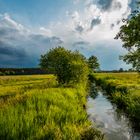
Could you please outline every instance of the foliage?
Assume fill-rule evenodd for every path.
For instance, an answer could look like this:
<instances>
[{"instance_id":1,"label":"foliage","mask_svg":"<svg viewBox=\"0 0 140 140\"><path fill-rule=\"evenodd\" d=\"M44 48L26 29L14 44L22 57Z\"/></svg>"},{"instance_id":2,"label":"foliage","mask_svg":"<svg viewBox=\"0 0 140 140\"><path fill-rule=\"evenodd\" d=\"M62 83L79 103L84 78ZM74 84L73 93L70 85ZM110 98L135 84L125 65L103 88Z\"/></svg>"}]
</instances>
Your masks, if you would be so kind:
<instances>
[{"instance_id":1,"label":"foliage","mask_svg":"<svg viewBox=\"0 0 140 140\"><path fill-rule=\"evenodd\" d=\"M4 75L4 73L0 71L0 76Z\"/></svg>"},{"instance_id":2,"label":"foliage","mask_svg":"<svg viewBox=\"0 0 140 140\"><path fill-rule=\"evenodd\" d=\"M83 107L86 103L86 92L84 87L79 85L77 88L68 88L58 87L58 85L55 76L51 75L35 75L33 76L1 76L0 79L0 130L1 128L0 135L0 139L9 140L9 139L20 140L48 139L51 140L79 140L85 136L94 139L101 139L102 135L95 129L89 129L91 124L88 119L86 112Z\"/></svg>"},{"instance_id":3,"label":"foliage","mask_svg":"<svg viewBox=\"0 0 140 140\"><path fill-rule=\"evenodd\" d=\"M122 26L120 30L120 31L116 37L117 39L120 38L123 42L124 43L123 46L128 52L126 55L119 57L128 64L132 64L133 68L134 68L138 71L140 72L140 25L139 27L140 23L140 13L136 11L136 12L133 13L130 19L126 21L125 25Z\"/></svg>"},{"instance_id":4,"label":"foliage","mask_svg":"<svg viewBox=\"0 0 140 140\"><path fill-rule=\"evenodd\" d=\"M121 69L120 67L119 72L123 72L124 71L122 67Z\"/></svg>"},{"instance_id":5,"label":"foliage","mask_svg":"<svg viewBox=\"0 0 140 140\"><path fill-rule=\"evenodd\" d=\"M104 139L104 135L101 134L100 131L95 131L91 126L89 129L85 130L82 134L81 140L103 140Z\"/></svg>"},{"instance_id":6,"label":"foliage","mask_svg":"<svg viewBox=\"0 0 140 140\"><path fill-rule=\"evenodd\" d=\"M99 74L97 73L93 75L92 74L92 79L90 76L90 80L91 79L95 80L97 84L101 86L106 92L107 94L113 102L117 104L119 108L124 110L133 121L133 122L137 122L137 126L140 127L140 90L140 82L139 75L136 73L101 73Z\"/></svg>"},{"instance_id":7,"label":"foliage","mask_svg":"<svg viewBox=\"0 0 140 140\"><path fill-rule=\"evenodd\" d=\"M45 69L48 69L55 73L57 77L59 83L63 84L78 83L82 81L87 81L88 69L88 68L85 57L77 51L73 52L62 47L59 47L51 49L46 54L42 55L41 56L40 62L40 66Z\"/></svg>"},{"instance_id":8,"label":"foliage","mask_svg":"<svg viewBox=\"0 0 140 140\"><path fill-rule=\"evenodd\" d=\"M100 65L99 64L97 57L92 55L93 56L89 57L88 61L88 65L90 69L94 71L98 70Z\"/></svg>"}]
</instances>

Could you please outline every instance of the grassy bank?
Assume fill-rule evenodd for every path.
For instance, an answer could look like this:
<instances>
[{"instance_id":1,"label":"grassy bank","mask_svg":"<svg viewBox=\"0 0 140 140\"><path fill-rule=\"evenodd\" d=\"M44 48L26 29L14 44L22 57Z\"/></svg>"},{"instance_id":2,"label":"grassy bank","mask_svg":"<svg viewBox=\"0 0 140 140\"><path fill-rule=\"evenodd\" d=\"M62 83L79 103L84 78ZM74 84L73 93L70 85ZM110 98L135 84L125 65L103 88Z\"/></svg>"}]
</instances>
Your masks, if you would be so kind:
<instances>
[{"instance_id":1,"label":"grassy bank","mask_svg":"<svg viewBox=\"0 0 140 140\"><path fill-rule=\"evenodd\" d=\"M118 107L124 110L132 120L132 121L136 123L139 128L140 128L140 78L138 74L136 73L97 73L90 76L90 79L96 81L97 85L101 86L106 92L109 96L112 101L118 105Z\"/></svg>"},{"instance_id":2,"label":"grassy bank","mask_svg":"<svg viewBox=\"0 0 140 140\"><path fill-rule=\"evenodd\" d=\"M11 139L15 140L24 139L28 140L33 139L38 139L61 140L61 139L65 140L92 139L102 139L102 135L96 130L90 128L91 124L87 117L86 110L83 108L86 103L86 92L85 87L78 85L74 87L59 87L55 77L52 75L37 75L35 76L6 76L0 77L0 135L0 139Z\"/></svg>"}]
</instances>

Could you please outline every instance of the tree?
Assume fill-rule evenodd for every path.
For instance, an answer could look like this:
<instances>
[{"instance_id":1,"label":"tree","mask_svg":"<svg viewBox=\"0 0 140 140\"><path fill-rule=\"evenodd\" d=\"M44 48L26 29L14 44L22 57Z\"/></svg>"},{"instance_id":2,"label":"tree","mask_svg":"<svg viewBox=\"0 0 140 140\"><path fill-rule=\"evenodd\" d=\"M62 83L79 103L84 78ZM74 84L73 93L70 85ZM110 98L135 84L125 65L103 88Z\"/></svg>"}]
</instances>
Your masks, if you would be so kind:
<instances>
[{"instance_id":1,"label":"tree","mask_svg":"<svg viewBox=\"0 0 140 140\"><path fill-rule=\"evenodd\" d=\"M97 57L92 55L93 56L89 57L88 61L88 65L90 69L94 71L98 70L100 65L99 64Z\"/></svg>"},{"instance_id":2,"label":"tree","mask_svg":"<svg viewBox=\"0 0 140 140\"><path fill-rule=\"evenodd\" d=\"M40 65L41 67L47 69L51 70L57 77L58 82L62 84L66 84L82 82L87 80L88 70L88 68L85 57L77 51L73 52L62 47L58 47L56 48L50 49L46 54L42 55L41 54Z\"/></svg>"},{"instance_id":3,"label":"tree","mask_svg":"<svg viewBox=\"0 0 140 140\"><path fill-rule=\"evenodd\" d=\"M124 72L123 68L121 68L120 67L119 72Z\"/></svg>"},{"instance_id":4,"label":"tree","mask_svg":"<svg viewBox=\"0 0 140 140\"><path fill-rule=\"evenodd\" d=\"M120 38L123 42L123 47L129 52L125 55L120 57L120 59L121 59L127 63L128 64L132 64L133 68L137 70L139 73L140 71L140 13L137 11L135 11L132 15L130 19L125 21L125 25L121 26L120 30L121 31L117 34L116 39Z\"/></svg>"}]
</instances>

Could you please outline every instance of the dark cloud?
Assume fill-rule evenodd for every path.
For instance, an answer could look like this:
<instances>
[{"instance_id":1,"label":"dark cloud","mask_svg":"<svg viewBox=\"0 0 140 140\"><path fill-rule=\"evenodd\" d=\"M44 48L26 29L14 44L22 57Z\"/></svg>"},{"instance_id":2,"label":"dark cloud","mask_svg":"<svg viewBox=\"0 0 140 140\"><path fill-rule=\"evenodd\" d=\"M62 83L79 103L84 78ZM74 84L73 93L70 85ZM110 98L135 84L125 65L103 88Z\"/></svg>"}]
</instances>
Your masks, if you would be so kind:
<instances>
[{"instance_id":1,"label":"dark cloud","mask_svg":"<svg viewBox=\"0 0 140 140\"><path fill-rule=\"evenodd\" d=\"M121 20L118 20L116 24L119 25L121 22Z\"/></svg>"},{"instance_id":2,"label":"dark cloud","mask_svg":"<svg viewBox=\"0 0 140 140\"><path fill-rule=\"evenodd\" d=\"M59 45L63 43L63 41L58 37L54 36L50 38L51 42L55 43Z\"/></svg>"},{"instance_id":3,"label":"dark cloud","mask_svg":"<svg viewBox=\"0 0 140 140\"><path fill-rule=\"evenodd\" d=\"M83 46L84 45L85 46L91 44L89 42L83 41L79 41L74 43L73 42L73 46Z\"/></svg>"},{"instance_id":4,"label":"dark cloud","mask_svg":"<svg viewBox=\"0 0 140 140\"><path fill-rule=\"evenodd\" d=\"M95 26L101 23L101 19L97 18L98 19L94 19L91 21L90 30L92 30L94 26Z\"/></svg>"},{"instance_id":5,"label":"dark cloud","mask_svg":"<svg viewBox=\"0 0 140 140\"><path fill-rule=\"evenodd\" d=\"M4 28L0 28L0 36L4 36L3 37L7 35L7 31L8 32L10 31Z\"/></svg>"},{"instance_id":6,"label":"dark cloud","mask_svg":"<svg viewBox=\"0 0 140 140\"><path fill-rule=\"evenodd\" d=\"M113 0L99 0L98 3L102 9L103 10L109 10L112 4Z\"/></svg>"},{"instance_id":7,"label":"dark cloud","mask_svg":"<svg viewBox=\"0 0 140 140\"><path fill-rule=\"evenodd\" d=\"M103 10L105 10L105 11L110 9L110 7L111 9L113 5L113 9L116 10L123 8L122 7L121 3L119 1L113 0L99 0L98 3L99 7Z\"/></svg>"},{"instance_id":8,"label":"dark cloud","mask_svg":"<svg viewBox=\"0 0 140 140\"><path fill-rule=\"evenodd\" d=\"M30 40L31 40L36 42L37 40L37 42L42 44L42 43L47 45L50 44L51 45L52 44L56 44L57 45L58 44L59 45L63 43L63 41L58 37L52 36L54 37L49 37L39 34L32 34L29 36Z\"/></svg>"},{"instance_id":9,"label":"dark cloud","mask_svg":"<svg viewBox=\"0 0 140 140\"><path fill-rule=\"evenodd\" d=\"M25 64L29 62L29 60L28 62L29 57L25 51L24 49L20 49L19 47L8 45L10 44L6 44L0 41L0 67L5 67L12 66L10 67L17 66L21 66L22 64L26 65Z\"/></svg>"},{"instance_id":10,"label":"dark cloud","mask_svg":"<svg viewBox=\"0 0 140 140\"><path fill-rule=\"evenodd\" d=\"M19 47L14 47L7 44L4 44L4 43L0 41L0 57L4 55L7 56L11 56L16 58L17 57L23 58L26 57L25 51L23 49L19 49Z\"/></svg>"},{"instance_id":11,"label":"dark cloud","mask_svg":"<svg viewBox=\"0 0 140 140\"><path fill-rule=\"evenodd\" d=\"M18 34L19 32L15 29L10 28L0 27L0 37L5 38L14 38L14 35Z\"/></svg>"},{"instance_id":12,"label":"dark cloud","mask_svg":"<svg viewBox=\"0 0 140 140\"><path fill-rule=\"evenodd\" d=\"M76 51L78 49L80 52L85 53L84 50L85 52L85 48L89 47L90 43L86 41L76 41L78 42L74 42L72 45Z\"/></svg>"},{"instance_id":13,"label":"dark cloud","mask_svg":"<svg viewBox=\"0 0 140 140\"><path fill-rule=\"evenodd\" d=\"M80 33L81 33L85 30L84 29L81 25L77 25L75 28L76 31Z\"/></svg>"},{"instance_id":14,"label":"dark cloud","mask_svg":"<svg viewBox=\"0 0 140 140\"><path fill-rule=\"evenodd\" d=\"M113 22L110 26L111 29L113 29L115 25Z\"/></svg>"},{"instance_id":15,"label":"dark cloud","mask_svg":"<svg viewBox=\"0 0 140 140\"><path fill-rule=\"evenodd\" d=\"M116 22L111 24L110 27L112 30L117 24L118 26L121 22L121 20L120 20L116 21Z\"/></svg>"},{"instance_id":16,"label":"dark cloud","mask_svg":"<svg viewBox=\"0 0 140 140\"><path fill-rule=\"evenodd\" d=\"M5 17L2 19L0 19L0 67L33 67L37 66L39 62L38 62L40 55L44 53L49 49L53 47L57 46L63 43L63 41L58 37L54 36L50 37L40 34L34 34L30 32L27 32L26 28L19 24L14 21L8 16L9 17ZM9 19L4 19L7 18Z\"/></svg>"}]
</instances>

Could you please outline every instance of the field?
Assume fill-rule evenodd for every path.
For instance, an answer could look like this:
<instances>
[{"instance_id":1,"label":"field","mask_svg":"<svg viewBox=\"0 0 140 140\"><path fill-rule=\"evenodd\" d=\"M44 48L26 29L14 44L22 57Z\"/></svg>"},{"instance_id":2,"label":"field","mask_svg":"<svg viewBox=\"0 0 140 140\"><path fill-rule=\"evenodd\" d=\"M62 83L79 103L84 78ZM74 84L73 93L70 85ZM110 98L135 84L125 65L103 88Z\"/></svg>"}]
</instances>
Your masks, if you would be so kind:
<instances>
[{"instance_id":1,"label":"field","mask_svg":"<svg viewBox=\"0 0 140 140\"><path fill-rule=\"evenodd\" d=\"M89 137L95 139L99 139L102 137L99 131L95 130L92 128L87 116L86 111L83 106L85 106L86 102L86 96L87 96L85 88L77 84L75 87L60 87L57 82L55 76L51 75L35 75L33 76L1 76L0 79L0 139L7 139L20 140L24 139L28 140L33 139L39 139L62 140L60 139L66 140L73 139L71 140L85 139Z\"/></svg>"},{"instance_id":2,"label":"field","mask_svg":"<svg viewBox=\"0 0 140 140\"><path fill-rule=\"evenodd\" d=\"M15 140L24 139L28 140L37 139L61 140L61 139L65 140L92 139L98 140L103 138L102 134L98 130L91 128L91 123L88 119L85 108L86 102L87 92L84 86L79 84L74 86L65 87L58 84L55 76L51 75L35 75L31 76L1 76L0 79L0 139L11 139ZM96 83L102 87L113 102L118 105L118 107L124 110L132 120L136 122L138 127L140 126L140 81L138 73L94 73L92 78L96 81Z\"/></svg>"},{"instance_id":3,"label":"field","mask_svg":"<svg viewBox=\"0 0 140 140\"><path fill-rule=\"evenodd\" d=\"M106 89L106 94L109 95L110 99L115 103L117 104L119 108L123 109L128 115L131 118L137 123L138 127L140 127L140 75L139 75L136 73L98 73L93 75L94 79L98 85L100 85L105 91Z\"/></svg>"}]
</instances>

